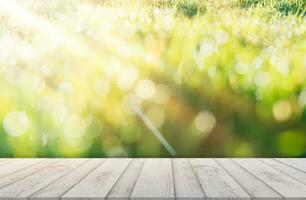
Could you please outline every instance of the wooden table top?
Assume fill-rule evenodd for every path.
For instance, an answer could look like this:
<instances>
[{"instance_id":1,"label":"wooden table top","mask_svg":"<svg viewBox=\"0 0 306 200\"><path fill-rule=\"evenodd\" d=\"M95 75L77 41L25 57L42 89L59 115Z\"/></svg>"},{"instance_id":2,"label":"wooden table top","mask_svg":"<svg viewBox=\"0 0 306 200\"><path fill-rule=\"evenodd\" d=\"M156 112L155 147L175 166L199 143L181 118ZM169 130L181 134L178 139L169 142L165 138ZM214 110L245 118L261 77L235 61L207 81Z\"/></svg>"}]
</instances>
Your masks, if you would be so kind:
<instances>
[{"instance_id":1,"label":"wooden table top","mask_svg":"<svg viewBox=\"0 0 306 200\"><path fill-rule=\"evenodd\" d=\"M0 159L0 198L21 199L154 199L223 199L227 198L236 199L306 199L306 159L204 159L187 159L183 158L169 159L148 159L112 158L102 159Z\"/></svg>"}]
</instances>

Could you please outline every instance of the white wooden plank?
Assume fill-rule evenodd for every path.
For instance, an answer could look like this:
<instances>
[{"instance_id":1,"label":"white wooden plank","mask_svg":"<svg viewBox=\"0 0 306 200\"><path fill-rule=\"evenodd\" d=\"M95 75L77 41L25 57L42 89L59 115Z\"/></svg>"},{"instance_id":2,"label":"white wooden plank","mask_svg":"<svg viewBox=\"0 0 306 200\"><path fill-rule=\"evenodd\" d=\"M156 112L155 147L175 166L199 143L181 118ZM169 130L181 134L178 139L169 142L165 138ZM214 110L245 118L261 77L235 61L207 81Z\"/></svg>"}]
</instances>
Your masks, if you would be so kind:
<instances>
[{"instance_id":1,"label":"white wooden plank","mask_svg":"<svg viewBox=\"0 0 306 200\"><path fill-rule=\"evenodd\" d=\"M249 195L255 199L280 199L281 195L289 199L306 199L306 173L302 171L305 164L305 159L222 159L190 159L193 168L186 159L173 159L171 164L171 159L135 159L130 163L131 159L110 159L101 164L102 160L98 159L92 159L88 161L78 162L73 159L8 159L6 164L0 166L0 172L3 176L0 180L0 198L25 199L30 195L30 199L59 199L62 194L64 198L91 199L130 199L148 198L165 199L182 199L205 198L205 193L209 199L219 199L230 198L249 199Z\"/></svg>"},{"instance_id":2,"label":"white wooden plank","mask_svg":"<svg viewBox=\"0 0 306 200\"><path fill-rule=\"evenodd\" d=\"M289 165L303 171L304 172L306 172L306 159L304 158L305 159L301 158L296 159L290 158L283 158L281 159L276 159L279 161Z\"/></svg>"},{"instance_id":3,"label":"white wooden plank","mask_svg":"<svg viewBox=\"0 0 306 200\"><path fill-rule=\"evenodd\" d=\"M49 184L68 172L69 171L75 168L85 161L85 159L64 159L50 167L46 167L39 170L24 178L5 187L0 189L0 197L12 198L25 199L35 192Z\"/></svg>"},{"instance_id":4,"label":"white wooden plank","mask_svg":"<svg viewBox=\"0 0 306 200\"><path fill-rule=\"evenodd\" d=\"M265 164L258 160L254 159L234 159L236 162L248 171L271 187L287 199L291 198L300 199L305 199L306 195L306 185L303 184L271 167Z\"/></svg>"},{"instance_id":5,"label":"white wooden plank","mask_svg":"<svg viewBox=\"0 0 306 200\"><path fill-rule=\"evenodd\" d=\"M134 159L130 164L128 167L121 176L117 182L114 186L111 191L107 196L107 199L129 199L131 195L132 191L137 180L144 162L144 159Z\"/></svg>"},{"instance_id":6,"label":"white wooden plank","mask_svg":"<svg viewBox=\"0 0 306 200\"><path fill-rule=\"evenodd\" d=\"M59 159L47 159L49 160L44 160L41 162L36 163L38 164L31 165L31 166L15 172L0 178L0 188L2 188L6 186L24 178L42 169L47 167L51 167L55 164L61 160Z\"/></svg>"},{"instance_id":7,"label":"white wooden plank","mask_svg":"<svg viewBox=\"0 0 306 200\"><path fill-rule=\"evenodd\" d=\"M4 158L0 159L0 166L5 164L5 163L9 162L10 159L2 159Z\"/></svg>"},{"instance_id":8,"label":"white wooden plank","mask_svg":"<svg viewBox=\"0 0 306 200\"><path fill-rule=\"evenodd\" d=\"M43 161L45 159L9 159L5 164L0 166L0 178L1 178L15 172L26 168L36 164Z\"/></svg>"},{"instance_id":9,"label":"white wooden plank","mask_svg":"<svg viewBox=\"0 0 306 200\"><path fill-rule=\"evenodd\" d=\"M79 166L62 177L53 182L35 193L31 195L30 199L39 199L46 198L49 200L56 199L60 199L61 196L80 181L84 178L101 164L104 160L105 159L90 159Z\"/></svg>"},{"instance_id":10,"label":"white wooden plank","mask_svg":"<svg viewBox=\"0 0 306 200\"><path fill-rule=\"evenodd\" d=\"M274 159L259 159L266 164L271 166L272 167L293 178L305 184L306 186L306 173L299 170L283 163L278 161Z\"/></svg>"},{"instance_id":11,"label":"white wooden plank","mask_svg":"<svg viewBox=\"0 0 306 200\"><path fill-rule=\"evenodd\" d=\"M85 198L90 199L105 199L105 198L128 165L132 159L108 159L86 177L80 182L71 189L61 198L66 199Z\"/></svg>"},{"instance_id":12,"label":"white wooden plank","mask_svg":"<svg viewBox=\"0 0 306 200\"><path fill-rule=\"evenodd\" d=\"M250 197L240 186L217 162L212 159L191 159L190 162L197 174L204 191L206 192L207 199L217 199L232 198L247 199L251 199Z\"/></svg>"},{"instance_id":13,"label":"white wooden plank","mask_svg":"<svg viewBox=\"0 0 306 200\"><path fill-rule=\"evenodd\" d=\"M18 160L15 158L16 159L11 158L9 159L2 159L0 162L0 167L2 167L2 166L12 162L15 160Z\"/></svg>"},{"instance_id":14,"label":"white wooden plank","mask_svg":"<svg viewBox=\"0 0 306 200\"><path fill-rule=\"evenodd\" d=\"M147 198L168 199L174 199L175 196L174 191L173 175L171 159L146 159L138 179L131 195L131 199Z\"/></svg>"},{"instance_id":15,"label":"white wooden plank","mask_svg":"<svg viewBox=\"0 0 306 200\"><path fill-rule=\"evenodd\" d=\"M205 198L205 194L193 169L188 159L173 159L173 170L174 178L175 190L175 194L176 198L185 199L191 199L189 198L196 199L203 199Z\"/></svg>"},{"instance_id":16,"label":"white wooden plank","mask_svg":"<svg viewBox=\"0 0 306 200\"><path fill-rule=\"evenodd\" d=\"M271 188L244 169L236 163L230 159L216 159L217 162L226 170L228 174L230 174L235 181L239 183L241 187L245 189L252 198L257 199L264 199L268 200L273 199L283 199L283 197Z\"/></svg>"}]
</instances>

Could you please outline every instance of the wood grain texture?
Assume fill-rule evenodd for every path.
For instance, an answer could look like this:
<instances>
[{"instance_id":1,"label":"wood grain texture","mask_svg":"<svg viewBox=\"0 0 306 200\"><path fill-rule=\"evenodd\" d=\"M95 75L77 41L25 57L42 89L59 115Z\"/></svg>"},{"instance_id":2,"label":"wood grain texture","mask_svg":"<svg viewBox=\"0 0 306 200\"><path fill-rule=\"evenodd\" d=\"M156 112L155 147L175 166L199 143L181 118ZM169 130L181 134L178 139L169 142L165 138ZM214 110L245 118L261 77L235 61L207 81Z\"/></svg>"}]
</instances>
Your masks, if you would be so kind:
<instances>
[{"instance_id":1,"label":"wood grain texture","mask_svg":"<svg viewBox=\"0 0 306 200\"><path fill-rule=\"evenodd\" d=\"M300 170L304 172L306 172L306 159L301 158L299 159L276 159L279 161L289 165Z\"/></svg>"},{"instance_id":2,"label":"wood grain texture","mask_svg":"<svg viewBox=\"0 0 306 200\"><path fill-rule=\"evenodd\" d=\"M11 159L4 161L3 165L0 166L0 178L10 174L21 170L31 166L44 160L45 159Z\"/></svg>"},{"instance_id":3,"label":"wood grain texture","mask_svg":"<svg viewBox=\"0 0 306 200\"><path fill-rule=\"evenodd\" d=\"M67 174L48 185L35 193L31 195L30 199L39 199L46 198L50 200L53 199L60 199L61 196L71 188L78 183L84 178L101 164L104 160L105 159L91 159L87 161L86 161L78 167L68 173Z\"/></svg>"},{"instance_id":4,"label":"wood grain texture","mask_svg":"<svg viewBox=\"0 0 306 200\"><path fill-rule=\"evenodd\" d=\"M261 161L270 166L291 177L306 185L306 173L304 173L301 171L291 166L285 164L274 159L260 159Z\"/></svg>"},{"instance_id":5,"label":"wood grain texture","mask_svg":"<svg viewBox=\"0 0 306 200\"><path fill-rule=\"evenodd\" d=\"M205 193L202 188L196 175L188 159L173 159L173 170L174 178L175 190L175 194L176 198L184 199L188 199L192 198L195 199L204 199L205 197Z\"/></svg>"},{"instance_id":6,"label":"wood grain texture","mask_svg":"<svg viewBox=\"0 0 306 200\"><path fill-rule=\"evenodd\" d=\"M74 199L152 199L211 199L215 200L232 199L269 199L273 200L280 199L301 199L306 200L306 184L305 159L167 159L100 159L0 159L0 199L33 199L37 200Z\"/></svg>"},{"instance_id":7,"label":"wood grain texture","mask_svg":"<svg viewBox=\"0 0 306 200\"><path fill-rule=\"evenodd\" d=\"M191 163L199 178L201 184L207 196L207 199L216 199L231 198L248 199L252 199L244 190L217 162L212 159L190 159Z\"/></svg>"},{"instance_id":8,"label":"wood grain texture","mask_svg":"<svg viewBox=\"0 0 306 200\"><path fill-rule=\"evenodd\" d=\"M82 179L79 183L69 190L66 194L61 197L64 199L86 198L95 199L105 199L107 195L115 184L123 172L131 161L131 159L109 159L104 162L97 168L89 174L86 178Z\"/></svg>"},{"instance_id":9,"label":"wood grain texture","mask_svg":"<svg viewBox=\"0 0 306 200\"><path fill-rule=\"evenodd\" d=\"M240 186L244 188L252 198L256 199L267 199L265 200L274 199L284 199L281 195L276 192L270 187L250 173L244 169L236 163L230 159L217 159L217 161L227 172L227 173L231 175L234 180L240 184Z\"/></svg>"},{"instance_id":10,"label":"wood grain texture","mask_svg":"<svg viewBox=\"0 0 306 200\"><path fill-rule=\"evenodd\" d=\"M174 189L173 174L172 164L171 159L146 159L143 167L137 181L132 193L131 197L132 199L147 198L170 199L174 199L175 197Z\"/></svg>"},{"instance_id":11,"label":"wood grain texture","mask_svg":"<svg viewBox=\"0 0 306 200\"><path fill-rule=\"evenodd\" d=\"M2 188L6 186L24 178L31 175L32 173L41 169L45 167L53 167L53 164L60 161L59 159L55 159L43 160L37 159L38 162L34 164L20 170L9 173L8 173L0 178L0 188ZM29 163L32 163L32 160L29 160ZM15 166L19 164L15 162Z\"/></svg>"},{"instance_id":12,"label":"wood grain texture","mask_svg":"<svg viewBox=\"0 0 306 200\"><path fill-rule=\"evenodd\" d=\"M306 185L303 184L299 182L285 174L269 166L258 160L254 159L234 159L237 163L246 169L256 177L264 182L283 196L289 199L305 199L306 195Z\"/></svg>"},{"instance_id":13,"label":"wood grain texture","mask_svg":"<svg viewBox=\"0 0 306 200\"><path fill-rule=\"evenodd\" d=\"M141 170L144 163L144 159L134 159L119 179L110 192L107 197L107 199L129 199L138 178Z\"/></svg>"},{"instance_id":14,"label":"wood grain texture","mask_svg":"<svg viewBox=\"0 0 306 200\"><path fill-rule=\"evenodd\" d=\"M29 196L43 187L44 187L50 183L63 175L80 164L86 160L83 159L64 159L50 167L41 168L39 171L33 171L31 175L19 180L0 189L0 196L3 197L10 198L27 199Z\"/></svg>"}]
</instances>

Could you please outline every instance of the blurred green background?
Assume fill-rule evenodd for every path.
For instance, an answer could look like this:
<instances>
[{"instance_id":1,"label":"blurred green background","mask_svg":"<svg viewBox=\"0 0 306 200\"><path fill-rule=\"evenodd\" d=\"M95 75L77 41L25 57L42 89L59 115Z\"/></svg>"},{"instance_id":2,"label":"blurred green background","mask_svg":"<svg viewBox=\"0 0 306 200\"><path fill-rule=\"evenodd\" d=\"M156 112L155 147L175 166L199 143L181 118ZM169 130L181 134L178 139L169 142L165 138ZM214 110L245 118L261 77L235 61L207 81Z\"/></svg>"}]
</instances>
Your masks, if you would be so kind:
<instances>
[{"instance_id":1,"label":"blurred green background","mask_svg":"<svg viewBox=\"0 0 306 200\"><path fill-rule=\"evenodd\" d=\"M177 153L176 157L306 157L306 41L305 0L299 0L148 0L60 0L46 1L20 0L2 3L0 9L0 157L171 157L169 153L133 109L133 105L160 131Z\"/></svg>"}]
</instances>

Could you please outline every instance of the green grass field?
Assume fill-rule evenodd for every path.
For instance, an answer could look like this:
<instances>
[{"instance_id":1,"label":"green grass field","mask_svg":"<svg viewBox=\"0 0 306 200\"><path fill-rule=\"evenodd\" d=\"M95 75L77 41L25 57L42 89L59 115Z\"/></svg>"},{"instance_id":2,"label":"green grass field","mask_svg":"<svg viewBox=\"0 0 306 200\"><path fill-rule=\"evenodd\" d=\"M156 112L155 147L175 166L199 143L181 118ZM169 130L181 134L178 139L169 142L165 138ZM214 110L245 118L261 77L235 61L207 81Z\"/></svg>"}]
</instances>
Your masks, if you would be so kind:
<instances>
[{"instance_id":1,"label":"green grass field","mask_svg":"<svg viewBox=\"0 0 306 200\"><path fill-rule=\"evenodd\" d=\"M306 157L306 0L60 0L46 1L20 0L7 2L0 7L0 157L167 157L171 156L151 131L158 130L175 150L178 157Z\"/></svg>"}]
</instances>

